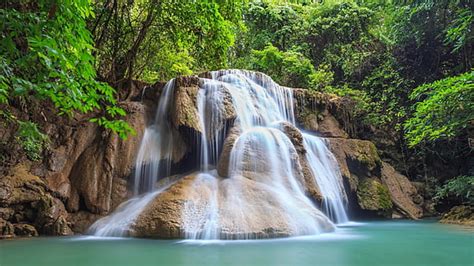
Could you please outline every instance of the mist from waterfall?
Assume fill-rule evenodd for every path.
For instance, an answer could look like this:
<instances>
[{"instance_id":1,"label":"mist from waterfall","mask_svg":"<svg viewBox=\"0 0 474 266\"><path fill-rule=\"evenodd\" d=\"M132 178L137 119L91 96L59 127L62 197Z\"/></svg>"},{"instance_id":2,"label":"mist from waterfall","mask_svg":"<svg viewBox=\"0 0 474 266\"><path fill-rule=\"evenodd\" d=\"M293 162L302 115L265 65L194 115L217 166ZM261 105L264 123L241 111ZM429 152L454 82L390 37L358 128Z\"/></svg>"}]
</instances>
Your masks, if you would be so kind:
<instances>
[{"instance_id":1,"label":"mist from waterfall","mask_svg":"<svg viewBox=\"0 0 474 266\"><path fill-rule=\"evenodd\" d=\"M288 123L295 126L293 89L280 86L265 74L239 70L212 71L210 79L202 78L196 100L197 110L201 131L198 137L198 172L192 186L192 200L186 202L182 211L182 220L183 237L193 239L240 239L255 238L251 230L258 225L269 221L254 219L251 214L265 213L281 220L293 235L317 234L323 231L321 224L326 218L305 194L305 185L295 146L281 128L281 123ZM134 194L138 197L123 204L111 215L95 223L91 228L96 235L123 236L139 214L160 192L155 192L155 184L159 179L170 175L173 152L174 139L179 133L169 124L168 113L173 102L175 82L171 79L162 90L154 123L145 130L136 162L134 185ZM323 197L322 210L334 223L343 223L348 221L345 209L345 193L337 163L322 138L303 132L303 143L311 171ZM222 177L217 174L216 168L231 126L240 132L230 152L228 177ZM246 187L250 177L253 185L262 190L261 202L253 202L253 197ZM224 103L230 99L236 118L231 125L225 118Z\"/></svg>"}]
</instances>

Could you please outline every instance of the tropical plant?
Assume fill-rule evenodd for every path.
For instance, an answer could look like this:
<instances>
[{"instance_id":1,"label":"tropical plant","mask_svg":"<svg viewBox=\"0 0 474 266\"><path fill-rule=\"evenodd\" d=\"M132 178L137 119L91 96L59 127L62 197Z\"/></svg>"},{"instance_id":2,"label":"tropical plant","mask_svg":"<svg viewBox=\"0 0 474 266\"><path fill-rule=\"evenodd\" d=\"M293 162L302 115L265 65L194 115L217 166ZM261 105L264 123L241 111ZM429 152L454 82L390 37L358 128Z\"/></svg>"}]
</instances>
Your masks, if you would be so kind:
<instances>
[{"instance_id":1,"label":"tropical plant","mask_svg":"<svg viewBox=\"0 0 474 266\"><path fill-rule=\"evenodd\" d=\"M115 90L107 84L96 80L96 72L94 66L94 58L91 54L93 47L92 37L86 27L86 19L94 15L90 0L68 1L5 1L0 10L1 23L0 58L0 102L8 104L9 98L32 96L41 100L47 99L54 103L60 114L71 115L75 112L85 113L99 110L103 110L103 114L94 120L105 127L117 132L123 137L133 131L127 123L117 118L125 113L122 109L116 106Z\"/></svg>"},{"instance_id":2,"label":"tropical plant","mask_svg":"<svg viewBox=\"0 0 474 266\"><path fill-rule=\"evenodd\" d=\"M439 202L446 199L451 197L457 199L460 203L469 204L474 204L474 176L458 176L448 181L443 185L437 188L434 198L435 201Z\"/></svg>"},{"instance_id":3,"label":"tropical plant","mask_svg":"<svg viewBox=\"0 0 474 266\"><path fill-rule=\"evenodd\" d=\"M440 139L446 139L454 137L460 134L465 130L473 127L474 119L474 71L469 71L458 76L450 77L420 86L413 91L410 96L411 100L416 101L413 107L414 111L413 116L408 119L404 125L407 132L406 135L410 145L413 146L425 141L434 141Z\"/></svg>"}]
</instances>

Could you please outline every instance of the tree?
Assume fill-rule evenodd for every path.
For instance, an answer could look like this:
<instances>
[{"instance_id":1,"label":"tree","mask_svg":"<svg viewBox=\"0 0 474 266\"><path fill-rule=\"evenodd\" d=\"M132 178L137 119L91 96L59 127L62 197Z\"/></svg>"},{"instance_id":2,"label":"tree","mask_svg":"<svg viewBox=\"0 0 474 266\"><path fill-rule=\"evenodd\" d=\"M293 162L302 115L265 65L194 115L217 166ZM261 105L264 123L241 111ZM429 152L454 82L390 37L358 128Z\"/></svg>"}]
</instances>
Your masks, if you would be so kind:
<instances>
[{"instance_id":1,"label":"tree","mask_svg":"<svg viewBox=\"0 0 474 266\"><path fill-rule=\"evenodd\" d=\"M434 141L440 139L448 139L459 135L474 126L474 72L472 70L458 76L450 77L420 86L411 93L410 99L417 102L413 105L414 111L413 116L408 119L405 123L406 135L410 145L414 146L422 142L429 141Z\"/></svg>"},{"instance_id":2,"label":"tree","mask_svg":"<svg viewBox=\"0 0 474 266\"><path fill-rule=\"evenodd\" d=\"M93 34L96 50L98 72L102 78L112 84L134 78L145 78L150 81L169 79L181 74L188 74L194 71L213 69L226 66L228 50L234 43L234 29L239 27L241 11L246 1L242 0L234 1L217 0L209 1L183 1L161 0L128 1L110 0L96 1L95 8L97 16L89 21L89 28Z\"/></svg>"},{"instance_id":3,"label":"tree","mask_svg":"<svg viewBox=\"0 0 474 266\"><path fill-rule=\"evenodd\" d=\"M86 29L86 19L94 15L89 0L69 1L52 1L43 0L39 1L4 1L0 10L1 23L0 58L0 104L9 104L13 98L25 98L32 96L41 100L47 99L53 102L60 114L71 115L75 112L87 113L92 111L103 110L103 115L92 120L107 128L114 130L122 137L133 131L125 122L116 118L125 114L123 110L116 106L115 91L112 87L96 80L95 61L91 53L93 49L93 43L90 32Z\"/></svg>"}]
</instances>

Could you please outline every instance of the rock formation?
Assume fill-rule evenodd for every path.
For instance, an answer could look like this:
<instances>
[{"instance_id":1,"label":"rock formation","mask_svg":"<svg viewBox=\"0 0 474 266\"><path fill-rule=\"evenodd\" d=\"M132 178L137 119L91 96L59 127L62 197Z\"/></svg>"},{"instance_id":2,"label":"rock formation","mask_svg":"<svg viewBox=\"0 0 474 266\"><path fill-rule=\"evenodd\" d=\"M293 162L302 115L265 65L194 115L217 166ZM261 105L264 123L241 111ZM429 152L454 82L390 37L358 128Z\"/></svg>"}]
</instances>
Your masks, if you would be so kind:
<instances>
[{"instance_id":1,"label":"rock formation","mask_svg":"<svg viewBox=\"0 0 474 266\"><path fill-rule=\"evenodd\" d=\"M137 134L124 140L87 122L88 117L77 116L73 121L62 117L56 119L51 107L47 107L52 118L46 121L39 115L29 118L39 122L41 128L52 140L42 162L29 162L25 159L14 160L0 178L0 236L5 237L19 235L65 235L84 232L94 221L110 213L122 202L131 196L131 176L134 170L136 157L145 128L153 122L156 106L161 85L145 87L140 91L127 94L120 104L128 113L125 119L135 130ZM219 230L220 237L234 239L246 234L260 238L293 235L296 229L287 224L279 202L260 181L269 177L267 171L258 172L251 167L256 157L264 170L267 157L252 146L247 147L252 160L247 162L252 171L245 171L231 178L231 151L242 134L242 126L234 122L239 111L234 107L230 92L225 88L216 87L205 90L215 89L220 93L216 100L220 109L204 110L207 119L204 123L208 130L206 138L212 140L222 136L222 145L219 149L219 159L210 163L215 165L218 178L209 181L198 174L186 174L152 201L132 226L130 235L141 237L176 238L184 236L185 217L182 210L192 207L197 216L202 215L205 210L190 206L190 202L199 202L204 206L209 205L208 198L217 197L223 204L218 208L222 218ZM370 141L350 138L351 120L342 107L344 103L340 97L294 88L293 95L295 120L298 126L328 140L328 145L339 165L351 217L363 217L367 215L376 215L417 219L423 214L419 205L423 202L415 188L406 177L398 173L387 163L381 160L375 147ZM190 170L198 170L198 141L203 133L203 122L199 119L198 96L204 85L202 79L193 76L177 78L169 119L178 144L174 145L172 173L183 173ZM302 132L289 122L274 124L292 144L293 150L289 151L297 182L303 185L303 193L319 206L324 199L309 165ZM226 210L237 207L232 201L232 187L239 187L243 198L256 204L247 206L247 216L237 217ZM321 231L331 230L333 226L319 210L308 207L307 214L321 224ZM252 221L242 221L243 227L237 228L230 220L253 216ZM14 138L12 131L2 129L4 133L0 140L6 143ZM220 76L224 73L203 73L202 77ZM216 196L209 189L210 185L218 187ZM245 159L239 166L245 168ZM255 73L263 80L265 76Z\"/></svg>"}]
</instances>

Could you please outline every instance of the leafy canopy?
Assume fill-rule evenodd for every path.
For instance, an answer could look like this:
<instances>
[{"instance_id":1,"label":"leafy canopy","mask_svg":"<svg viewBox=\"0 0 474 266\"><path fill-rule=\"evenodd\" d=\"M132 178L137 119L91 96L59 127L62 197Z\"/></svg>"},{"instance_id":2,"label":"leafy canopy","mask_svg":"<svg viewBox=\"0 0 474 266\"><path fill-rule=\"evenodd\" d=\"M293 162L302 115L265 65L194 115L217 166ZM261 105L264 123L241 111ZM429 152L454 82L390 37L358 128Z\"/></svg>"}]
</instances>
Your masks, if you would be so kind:
<instances>
[{"instance_id":1,"label":"leafy canopy","mask_svg":"<svg viewBox=\"0 0 474 266\"><path fill-rule=\"evenodd\" d=\"M7 8L0 9L1 24L0 57L0 103L8 104L9 99L15 97L26 97L30 95L40 99L48 99L52 101L61 114L71 115L75 112L87 113L96 110L104 110L104 115L92 120L119 133L122 138L133 131L124 121L116 118L126 113L122 109L116 106L115 90L107 84L96 80L96 72L94 66L94 58L91 54L93 47L93 43L90 32L86 29L86 18L94 16L90 0L66 1L42 1L22 1L18 3L9 1L5 4Z\"/></svg>"},{"instance_id":2,"label":"leafy canopy","mask_svg":"<svg viewBox=\"0 0 474 266\"><path fill-rule=\"evenodd\" d=\"M474 72L472 70L458 76L450 77L420 86L413 91L410 96L410 100L417 101L414 105L414 111L413 116L406 121L404 125L407 132L407 137L411 146L416 145L424 141L433 141L439 139L445 139L453 137L457 135L465 129L473 126L474 120Z\"/></svg>"}]
</instances>

